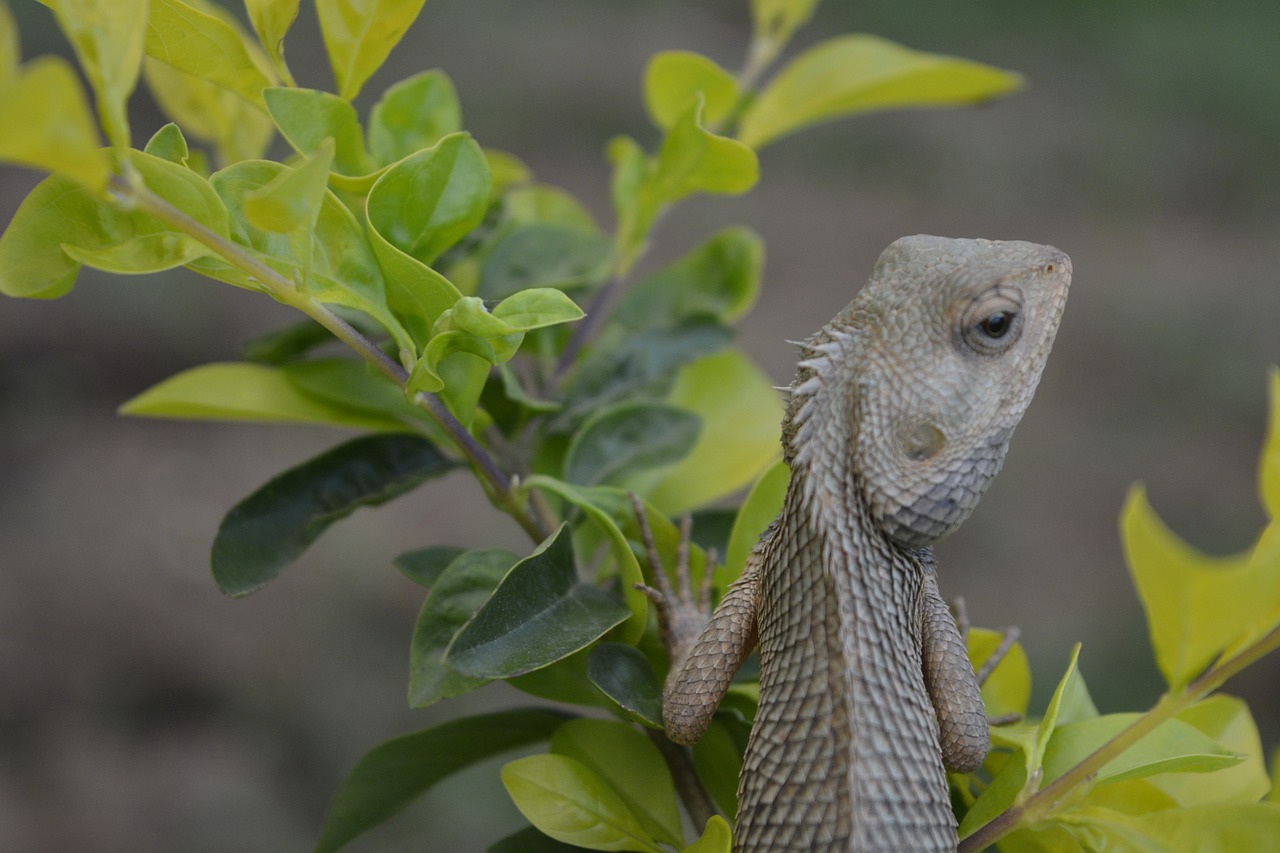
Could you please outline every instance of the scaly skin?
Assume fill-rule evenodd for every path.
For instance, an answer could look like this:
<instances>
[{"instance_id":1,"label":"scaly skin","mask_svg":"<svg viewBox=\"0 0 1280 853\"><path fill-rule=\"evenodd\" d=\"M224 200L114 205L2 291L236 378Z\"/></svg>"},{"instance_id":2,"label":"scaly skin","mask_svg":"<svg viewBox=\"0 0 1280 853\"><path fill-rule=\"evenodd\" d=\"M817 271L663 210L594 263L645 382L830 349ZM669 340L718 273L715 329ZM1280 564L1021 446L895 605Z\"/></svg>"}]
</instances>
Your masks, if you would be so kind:
<instances>
[{"instance_id":1,"label":"scaly skin","mask_svg":"<svg viewBox=\"0 0 1280 853\"><path fill-rule=\"evenodd\" d=\"M740 779L736 851L954 851L958 840L943 766L962 773L980 766L989 744L979 689L958 630L937 590L931 545L957 528L973 509L1002 464L1013 429L1029 403L1057 331L1070 280L1071 261L1057 249L1033 244L916 236L898 240L881 255L869 282L848 307L805 343L783 428L784 455L793 473L783 509L689 651L687 638L676 640L663 705L670 738L687 744L701 738L735 671L759 640L761 660L760 703Z\"/></svg>"}]
</instances>

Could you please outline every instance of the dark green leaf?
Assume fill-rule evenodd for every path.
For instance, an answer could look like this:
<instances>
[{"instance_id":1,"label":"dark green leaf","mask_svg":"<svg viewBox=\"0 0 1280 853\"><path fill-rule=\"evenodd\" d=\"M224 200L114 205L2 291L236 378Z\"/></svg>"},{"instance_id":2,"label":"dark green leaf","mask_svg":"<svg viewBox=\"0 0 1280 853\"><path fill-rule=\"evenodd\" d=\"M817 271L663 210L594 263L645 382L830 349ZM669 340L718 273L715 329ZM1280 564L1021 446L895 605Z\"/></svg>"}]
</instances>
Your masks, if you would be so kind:
<instances>
[{"instance_id":1,"label":"dark green leaf","mask_svg":"<svg viewBox=\"0 0 1280 853\"><path fill-rule=\"evenodd\" d=\"M565 463L564 480L579 485L618 484L629 476L679 461L687 455L697 440L702 425L700 417L685 409L660 403L637 402L619 404L599 410L586 421L571 443Z\"/></svg>"},{"instance_id":2,"label":"dark green leaf","mask_svg":"<svg viewBox=\"0 0 1280 853\"><path fill-rule=\"evenodd\" d=\"M268 365L279 365L300 358L315 348L336 340L327 329L314 321L308 319L241 344L239 354L247 360Z\"/></svg>"},{"instance_id":3,"label":"dark green leaf","mask_svg":"<svg viewBox=\"0 0 1280 853\"><path fill-rule=\"evenodd\" d=\"M569 526L564 525L529 557L517 564L467 625L456 635L445 659L447 667L477 677L504 678L532 671L561 659L586 646L631 615L629 610L611 595L596 586L578 581Z\"/></svg>"},{"instance_id":4,"label":"dark green leaf","mask_svg":"<svg viewBox=\"0 0 1280 853\"><path fill-rule=\"evenodd\" d=\"M590 849L574 845L551 838L535 828L530 826L511 835L489 846L486 853L572 853Z\"/></svg>"},{"instance_id":5,"label":"dark green leaf","mask_svg":"<svg viewBox=\"0 0 1280 853\"><path fill-rule=\"evenodd\" d=\"M542 709L521 709L459 719L422 731L390 740L376 747L360 760L335 794L325 819L315 853L331 853L393 816L439 781L476 762L526 744L546 739L570 717L558 712Z\"/></svg>"},{"instance_id":6,"label":"dark green leaf","mask_svg":"<svg viewBox=\"0 0 1280 853\"><path fill-rule=\"evenodd\" d=\"M602 643L591 651L587 668L588 676L595 685L621 707L652 727L662 730L662 688L646 657L633 646L620 643Z\"/></svg>"},{"instance_id":7,"label":"dark green leaf","mask_svg":"<svg viewBox=\"0 0 1280 853\"><path fill-rule=\"evenodd\" d=\"M507 684L529 695L567 704L574 704L611 710L616 706L591 682L587 674L590 648L575 653L549 666L507 680Z\"/></svg>"},{"instance_id":8,"label":"dark green leaf","mask_svg":"<svg viewBox=\"0 0 1280 853\"><path fill-rule=\"evenodd\" d=\"M434 546L406 552L393 559L393 563L406 577L424 587L430 589L440 576L457 557L465 553L465 549L453 546Z\"/></svg>"},{"instance_id":9,"label":"dark green leaf","mask_svg":"<svg viewBox=\"0 0 1280 853\"><path fill-rule=\"evenodd\" d=\"M727 814L732 815L737 813L737 789L746 742L746 735L741 733L744 727L727 720L719 713L712 721L705 735L692 748L693 761L698 776L719 808Z\"/></svg>"},{"instance_id":10,"label":"dark green leaf","mask_svg":"<svg viewBox=\"0 0 1280 853\"><path fill-rule=\"evenodd\" d=\"M566 409L552 421L551 427L557 431L565 431L583 417L605 406L646 390L656 395L666 388L679 368L703 356L727 347L732 339L731 331L710 318L698 317L686 321L672 328L656 330L627 337L620 345L603 352L593 351L578 369L566 392Z\"/></svg>"},{"instance_id":11,"label":"dark green leaf","mask_svg":"<svg viewBox=\"0 0 1280 853\"><path fill-rule=\"evenodd\" d=\"M415 708L425 707L441 699L461 695L487 683L488 678L475 678L452 671L443 664L442 657L456 634L491 596L495 588L519 558L510 552L498 549L468 551L452 561L436 581L423 605L415 625L411 649L409 689L409 705Z\"/></svg>"},{"instance_id":12,"label":"dark green leaf","mask_svg":"<svg viewBox=\"0 0 1280 853\"><path fill-rule=\"evenodd\" d=\"M671 326L699 314L711 315L728 325L751 309L759 292L764 253L763 245L758 235L746 228L731 228L722 231L675 263L637 285L618 306L615 315L619 322L633 330Z\"/></svg>"},{"instance_id":13,"label":"dark green leaf","mask_svg":"<svg viewBox=\"0 0 1280 853\"><path fill-rule=\"evenodd\" d=\"M419 73L396 83L388 88L370 113L369 146L378 165L388 165L435 144L443 137L462 130L461 112L454 86L446 74L438 69Z\"/></svg>"},{"instance_id":14,"label":"dark green leaf","mask_svg":"<svg viewBox=\"0 0 1280 853\"><path fill-rule=\"evenodd\" d=\"M612 241L597 232L556 225L531 225L512 229L499 238L487 255L481 271L479 292L485 299L500 299L531 287L554 287L566 290L600 283L608 274L612 253Z\"/></svg>"},{"instance_id":15,"label":"dark green leaf","mask_svg":"<svg viewBox=\"0 0 1280 853\"><path fill-rule=\"evenodd\" d=\"M224 518L212 547L212 569L220 589L231 596L242 596L262 587L298 556L332 524L360 507L380 505L455 467L429 441L410 435L373 435L352 440L279 475L236 506Z\"/></svg>"}]
</instances>

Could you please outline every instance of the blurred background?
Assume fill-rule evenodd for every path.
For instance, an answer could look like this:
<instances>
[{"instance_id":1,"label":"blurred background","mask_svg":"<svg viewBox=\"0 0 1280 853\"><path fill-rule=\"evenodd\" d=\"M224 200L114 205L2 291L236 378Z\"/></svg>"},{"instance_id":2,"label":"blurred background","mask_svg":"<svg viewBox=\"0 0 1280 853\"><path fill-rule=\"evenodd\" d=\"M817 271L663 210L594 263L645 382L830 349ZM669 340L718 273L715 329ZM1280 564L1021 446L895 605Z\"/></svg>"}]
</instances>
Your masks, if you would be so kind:
<instances>
[{"instance_id":1,"label":"blurred background","mask_svg":"<svg viewBox=\"0 0 1280 853\"><path fill-rule=\"evenodd\" d=\"M1118 543L1116 519L1130 483L1144 481L1157 512L1195 546L1225 554L1249 547L1264 521L1254 483L1265 423L1268 366L1280 360L1280 57L1280 4L1138 0L1123 4L868 0L825 3L791 51L836 34L859 31L1024 72L1029 89L981 109L877 114L808 130L764 150L760 186L743 199L693 199L662 226L649 267L678 256L724 224L746 223L763 234L768 250L765 289L739 340L779 385L793 374L792 346L849 301L885 244L914 232L1051 242L1073 256L1076 279L1054 356L1002 474L965 528L938 548L944 595L964 595L975 625L1022 627L1041 708L1079 639L1083 672L1101 711L1146 709L1162 689ZM223 599L208 576L207 550L223 512L271 476L344 438L324 429L123 420L116 405L181 368L235 356L238 343L293 319L268 301L181 272L127 280L85 272L72 295L56 303L0 302L0 851L305 851L312 845L330 796L357 758L378 742L506 698L498 685L420 713L405 704L410 629L424 594L388 564L393 555L425 544L526 547L517 529L488 508L471 480L460 475L335 527L273 586L242 601ZM749 31L746 1L434 0L359 101L363 113L386 85L423 68L444 67L460 89L466 125L483 144L517 153L541 180L565 186L610 225L604 143L620 131L654 143L639 85L646 59L659 49L688 48L739 68ZM352 850L476 850L522 825L489 762L434 792ZM1226 687L1250 701L1268 750L1280 740L1279 660L1272 657ZM311 3L306 3L286 52L301 85L331 88ZM33 0L12 0L26 55L69 52L48 11ZM6 222L39 175L0 168L0 222ZM135 138L143 142L162 122L143 91L133 99Z\"/></svg>"}]
</instances>

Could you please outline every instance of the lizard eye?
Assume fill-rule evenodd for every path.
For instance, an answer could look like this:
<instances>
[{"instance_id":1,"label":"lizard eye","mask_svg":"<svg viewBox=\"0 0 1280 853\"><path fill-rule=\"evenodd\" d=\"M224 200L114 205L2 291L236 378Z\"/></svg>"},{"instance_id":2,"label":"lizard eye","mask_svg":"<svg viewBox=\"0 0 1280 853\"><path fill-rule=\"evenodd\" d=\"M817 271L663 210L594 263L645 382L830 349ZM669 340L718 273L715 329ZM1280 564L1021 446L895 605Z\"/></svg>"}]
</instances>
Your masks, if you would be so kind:
<instances>
[{"instance_id":1,"label":"lizard eye","mask_svg":"<svg viewBox=\"0 0 1280 853\"><path fill-rule=\"evenodd\" d=\"M1005 287L996 287L970 301L962 310L958 329L960 341L966 349L980 355L997 355L1009 349L1018 338L1021 330L1021 304L1017 297L1017 292Z\"/></svg>"}]
</instances>

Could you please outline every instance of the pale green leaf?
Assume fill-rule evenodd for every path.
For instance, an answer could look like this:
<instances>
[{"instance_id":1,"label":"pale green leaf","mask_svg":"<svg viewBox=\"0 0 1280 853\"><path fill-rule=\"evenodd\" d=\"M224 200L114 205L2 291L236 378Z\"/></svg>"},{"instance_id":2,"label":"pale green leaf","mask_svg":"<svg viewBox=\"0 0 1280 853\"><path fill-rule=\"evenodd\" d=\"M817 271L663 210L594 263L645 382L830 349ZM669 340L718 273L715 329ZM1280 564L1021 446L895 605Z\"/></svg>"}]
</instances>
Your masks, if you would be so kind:
<instances>
[{"instance_id":1,"label":"pale green leaf","mask_svg":"<svg viewBox=\"0 0 1280 853\"><path fill-rule=\"evenodd\" d=\"M1264 508L1272 521L1280 521L1280 368L1272 367L1269 376L1269 392L1270 408L1267 437L1259 467L1259 486Z\"/></svg>"},{"instance_id":2,"label":"pale green leaf","mask_svg":"<svg viewBox=\"0 0 1280 853\"><path fill-rule=\"evenodd\" d=\"M75 73L65 59L50 56L33 60L7 81L0 82L0 126L5 130L0 135L0 160L63 174L96 192L105 186L111 173L111 165L105 152L101 151L97 129Z\"/></svg>"},{"instance_id":3,"label":"pale green leaf","mask_svg":"<svg viewBox=\"0 0 1280 853\"><path fill-rule=\"evenodd\" d=\"M388 165L436 144L444 137L462 130L461 110L453 84L445 73L437 69L419 73L390 86L371 110L368 134L370 149L378 165Z\"/></svg>"},{"instance_id":4,"label":"pale green leaf","mask_svg":"<svg viewBox=\"0 0 1280 853\"><path fill-rule=\"evenodd\" d=\"M1018 90L1023 84L1018 75L966 60L916 51L871 35L852 35L829 39L803 52L780 71L743 113L738 138L753 149L814 123L876 110L974 104Z\"/></svg>"},{"instance_id":5,"label":"pale green leaf","mask_svg":"<svg viewBox=\"0 0 1280 853\"><path fill-rule=\"evenodd\" d=\"M586 486L618 483L628 479L647 474L653 469L677 462L688 454L696 442L702 427L701 419L697 415L677 406L647 402L621 403L597 411L574 436L567 453L564 466L564 480Z\"/></svg>"},{"instance_id":6,"label":"pale green leaf","mask_svg":"<svg viewBox=\"0 0 1280 853\"><path fill-rule=\"evenodd\" d=\"M683 853L731 853L732 841L732 831L727 821L719 815L713 815L708 821L703 833L695 843L683 849Z\"/></svg>"},{"instance_id":7,"label":"pale green leaf","mask_svg":"<svg viewBox=\"0 0 1280 853\"><path fill-rule=\"evenodd\" d=\"M1059 721L1059 714L1063 707L1070 704L1066 700L1075 693L1074 682L1080 678L1077 667L1081 644L1077 643L1072 650L1066 671L1055 689L1042 718L1036 729L1035 741L1030 751L1025 755L1027 775L1029 777L1041 770L1046 749Z\"/></svg>"},{"instance_id":8,"label":"pale green leaf","mask_svg":"<svg viewBox=\"0 0 1280 853\"><path fill-rule=\"evenodd\" d=\"M161 127L148 141L143 152L179 165L186 165L190 155L190 150L181 129L175 124L171 122Z\"/></svg>"},{"instance_id":9,"label":"pale green leaf","mask_svg":"<svg viewBox=\"0 0 1280 853\"><path fill-rule=\"evenodd\" d=\"M674 123L700 92L705 103L703 119L707 125L715 126L727 117L737 101L739 95L738 84L733 76L707 57L687 51L665 51L654 55L650 60L645 73L644 88L645 103L651 118L659 127L668 128Z\"/></svg>"},{"instance_id":10,"label":"pale green leaf","mask_svg":"<svg viewBox=\"0 0 1280 853\"><path fill-rule=\"evenodd\" d=\"M244 211L247 221L261 230L279 234L301 231L309 238L318 218L325 196L328 174L334 153L333 139L326 139L314 153L291 168L282 171L266 185L245 194ZM309 251L303 261L309 262Z\"/></svg>"},{"instance_id":11,"label":"pale green leaf","mask_svg":"<svg viewBox=\"0 0 1280 853\"><path fill-rule=\"evenodd\" d=\"M445 389L446 383L441 374L441 364L446 358L457 353L468 353L483 359L490 364L496 365L502 362L489 340L462 330L447 330L433 336L414 366L406 385L406 391L411 394L419 392L437 393Z\"/></svg>"},{"instance_id":12,"label":"pale green leaf","mask_svg":"<svg viewBox=\"0 0 1280 853\"><path fill-rule=\"evenodd\" d=\"M1259 734L1246 703L1236 698L1218 694L1209 697L1179 713L1175 719L1194 727L1225 749L1242 756L1243 760L1236 766L1221 770L1209 776L1187 773L1167 773L1149 781L1185 807L1216 802L1251 802L1261 798L1272 788Z\"/></svg>"},{"instance_id":13,"label":"pale green leaf","mask_svg":"<svg viewBox=\"0 0 1280 853\"><path fill-rule=\"evenodd\" d=\"M1264 532L1251 552L1228 558L1211 557L1194 550L1163 525L1150 506L1140 485L1131 490L1121 517L1121 532L1129 569L1144 606L1156 662L1170 687L1176 689L1187 684L1222 654L1257 640L1280 624L1280 524L1273 523Z\"/></svg>"},{"instance_id":14,"label":"pale green leaf","mask_svg":"<svg viewBox=\"0 0 1280 853\"><path fill-rule=\"evenodd\" d=\"M421 11L424 0L316 0L316 7L326 48L338 86L338 95L348 101L354 99L364 84L379 68Z\"/></svg>"},{"instance_id":15,"label":"pale green leaf","mask_svg":"<svg viewBox=\"0 0 1280 853\"><path fill-rule=\"evenodd\" d=\"M223 166L249 159L256 159L263 154L275 133L275 125L264 112L233 92L147 56L144 60L143 77L163 112L181 126L185 133L193 138L215 145L218 164Z\"/></svg>"},{"instance_id":16,"label":"pale green leaf","mask_svg":"<svg viewBox=\"0 0 1280 853\"><path fill-rule=\"evenodd\" d=\"M348 102L328 93L319 90L277 87L264 90L263 95L267 109L286 140L301 154L310 154L316 151L326 138L334 138L333 170L347 176L361 176L372 171L372 162L365 148L362 128L354 108Z\"/></svg>"},{"instance_id":17,"label":"pale green leaf","mask_svg":"<svg viewBox=\"0 0 1280 853\"><path fill-rule=\"evenodd\" d=\"M1031 675L1028 660L1021 644L1015 642L997 665L981 688L983 703L988 717L998 717L1010 714L1025 716L1031 692ZM1000 632L972 627L967 636L968 655L976 670L982 666L1004 639Z\"/></svg>"},{"instance_id":18,"label":"pale green leaf","mask_svg":"<svg viewBox=\"0 0 1280 853\"><path fill-rule=\"evenodd\" d=\"M545 834L562 841L598 850L662 852L617 793L588 768L573 759L559 755L547 754L530 756L510 763L504 767L501 774L504 785L519 810L531 823Z\"/></svg>"},{"instance_id":19,"label":"pale green leaf","mask_svg":"<svg viewBox=\"0 0 1280 853\"><path fill-rule=\"evenodd\" d=\"M694 192L734 195L745 193L756 184L759 174L758 161L755 152L741 142L711 133L704 126L702 97L696 97L673 122L663 141L651 179L653 190L660 204L677 201Z\"/></svg>"},{"instance_id":20,"label":"pale green leaf","mask_svg":"<svg viewBox=\"0 0 1280 853\"><path fill-rule=\"evenodd\" d=\"M244 0L252 26L275 69L282 79L287 80L291 78L284 60L283 49L284 38L297 16L300 4L298 0Z\"/></svg>"},{"instance_id":21,"label":"pale green leaf","mask_svg":"<svg viewBox=\"0 0 1280 853\"><path fill-rule=\"evenodd\" d=\"M0 86L8 82L15 75L21 60L21 53L18 30L15 22L6 0L0 0Z\"/></svg>"},{"instance_id":22,"label":"pale green leaf","mask_svg":"<svg viewBox=\"0 0 1280 853\"><path fill-rule=\"evenodd\" d=\"M741 575L750 554L764 532L781 511L790 479L790 471L785 462L780 459L769 466L759 477L740 508L733 525L724 559L724 576L722 588L736 580Z\"/></svg>"},{"instance_id":23,"label":"pale green leaf","mask_svg":"<svg viewBox=\"0 0 1280 853\"><path fill-rule=\"evenodd\" d=\"M179 0L151 0L150 17L146 31L145 50L147 55L161 62L233 92L253 104L263 108L262 90L274 84L272 79L255 60L242 33L219 15L207 13Z\"/></svg>"},{"instance_id":24,"label":"pale green leaf","mask_svg":"<svg viewBox=\"0 0 1280 853\"><path fill-rule=\"evenodd\" d=\"M1178 719L1166 721L1097 771L1093 778L1095 784L1144 777L1162 773L1205 773L1238 765L1243 757L1221 745L1194 727ZM1056 726L1044 752L1043 783L1047 784L1060 776L1136 721L1142 715L1135 713L1107 715Z\"/></svg>"},{"instance_id":25,"label":"pale green leaf","mask_svg":"<svg viewBox=\"0 0 1280 853\"><path fill-rule=\"evenodd\" d=\"M119 149L130 145L130 132L126 107L128 99L136 84L143 53L144 34L147 28L148 0L41 0L54 10L61 28L66 34L97 97L99 114L109 139Z\"/></svg>"},{"instance_id":26,"label":"pale green leaf","mask_svg":"<svg viewBox=\"0 0 1280 853\"><path fill-rule=\"evenodd\" d=\"M280 369L247 363L212 363L184 371L156 385L122 405L119 410L121 414L136 416L211 420L310 423L365 430L403 431L408 428L398 420L377 416L332 405L300 392Z\"/></svg>"},{"instance_id":27,"label":"pale green leaf","mask_svg":"<svg viewBox=\"0 0 1280 853\"><path fill-rule=\"evenodd\" d=\"M696 361L682 369L666 402L691 410L702 419L703 428L697 443L686 458L664 473L647 497L652 504L667 514L675 514L715 501L748 485L781 454L780 425L784 409L768 378L737 349L730 349Z\"/></svg>"},{"instance_id":28,"label":"pale green leaf","mask_svg":"<svg viewBox=\"0 0 1280 853\"><path fill-rule=\"evenodd\" d=\"M585 316L581 308L562 292L553 288L530 288L514 294L502 300L492 311L492 315L517 331L527 331L575 321Z\"/></svg>"},{"instance_id":29,"label":"pale green leaf","mask_svg":"<svg viewBox=\"0 0 1280 853\"><path fill-rule=\"evenodd\" d=\"M551 752L576 760L591 771L616 792L650 836L660 842L678 846L682 842L681 823L672 776L661 754L651 740L635 728L621 722L579 718L562 725L551 738Z\"/></svg>"}]
</instances>

